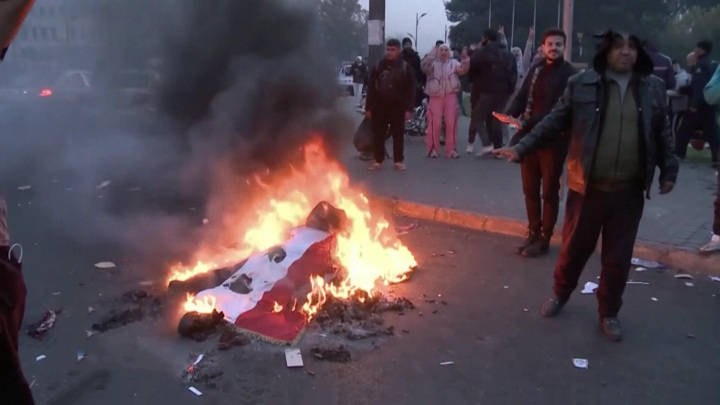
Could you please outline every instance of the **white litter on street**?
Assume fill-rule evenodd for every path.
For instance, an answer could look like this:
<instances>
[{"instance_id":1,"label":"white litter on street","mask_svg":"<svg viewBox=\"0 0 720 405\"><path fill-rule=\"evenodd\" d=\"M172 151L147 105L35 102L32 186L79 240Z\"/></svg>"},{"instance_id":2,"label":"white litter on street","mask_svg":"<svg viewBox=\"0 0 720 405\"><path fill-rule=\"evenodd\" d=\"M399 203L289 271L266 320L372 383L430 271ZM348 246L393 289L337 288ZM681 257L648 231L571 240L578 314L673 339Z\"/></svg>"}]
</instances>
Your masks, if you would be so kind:
<instances>
[{"instance_id":1,"label":"white litter on street","mask_svg":"<svg viewBox=\"0 0 720 405\"><path fill-rule=\"evenodd\" d=\"M593 294L594 292L599 286L597 283L591 282L587 282L584 287L584 289L580 292L583 294Z\"/></svg>"},{"instance_id":2,"label":"white litter on street","mask_svg":"<svg viewBox=\"0 0 720 405\"><path fill-rule=\"evenodd\" d=\"M18 190L23 191L24 191L28 190L32 188L30 185L25 185L27 186L22 186L18 187Z\"/></svg>"},{"instance_id":3,"label":"white litter on street","mask_svg":"<svg viewBox=\"0 0 720 405\"><path fill-rule=\"evenodd\" d=\"M303 362L301 353L299 348L289 348L285 350L286 362L288 368L303 367Z\"/></svg>"},{"instance_id":4,"label":"white litter on street","mask_svg":"<svg viewBox=\"0 0 720 405\"><path fill-rule=\"evenodd\" d=\"M583 369L588 369L589 365L589 361L587 359L575 358L573 360L573 364L576 368Z\"/></svg>"},{"instance_id":5,"label":"white litter on street","mask_svg":"<svg viewBox=\"0 0 720 405\"><path fill-rule=\"evenodd\" d=\"M44 360L47 357L44 355L39 355L41 356L37 356L36 359L37 362Z\"/></svg>"},{"instance_id":6,"label":"white litter on street","mask_svg":"<svg viewBox=\"0 0 720 405\"><path fill-rule=\"evenodd\" d=\"M651 297L651 300L655 302L658 302L658 299L654 297Z\"/></svg>"},{"instance_id":7,"label":"white litter on street","mask_svg":"<svg viewBox=\"0 0 720 405\"><path fill-rule=\"evenodd\" d=\"M109 269L116 268L116 266L114 263L110 262L98 262L100 263L96 263L94 266L99 269Z\"/></svg>"},{"instance_id":8,"label":"white litter on street","mask_svg":"<svg viewBox=\"0 0 720 405\"><path fill-rule=\"evenodd\" d=\"M720 277L716 276L711 276L709 277L711 281L720 282Z\"/></svg>"},{"instance_id":9,"label":"white litter on street","mask_svg":"<svg viewBox=\"0 0 720 405\"><path fill-rule=\"evenodd\" d=\"M104 181L95 188L100 189L107 187L111 184L111 181L107 180L105 181Z\"/></svg>"},{"instance_id":10,"label":"white litter on street","mask_svg":"<svg viewBox=\"0 0 720 405\"><path fill-rule=\"evenodd\" d=\"M626 283L628 285L652 285L648 282L634 281L631 280Z\"/></svg>"},{"instance_id":11,"label":"white litter on street","mask_svg":"<svg viewBox=\"0 0 720 405\"><path fill-rule=\"evenodd\" d=\"M191 386L191 387L188 388L191 392L198 396L201 396L202 394L199 390Z\"/></svg>"}]
</instances>

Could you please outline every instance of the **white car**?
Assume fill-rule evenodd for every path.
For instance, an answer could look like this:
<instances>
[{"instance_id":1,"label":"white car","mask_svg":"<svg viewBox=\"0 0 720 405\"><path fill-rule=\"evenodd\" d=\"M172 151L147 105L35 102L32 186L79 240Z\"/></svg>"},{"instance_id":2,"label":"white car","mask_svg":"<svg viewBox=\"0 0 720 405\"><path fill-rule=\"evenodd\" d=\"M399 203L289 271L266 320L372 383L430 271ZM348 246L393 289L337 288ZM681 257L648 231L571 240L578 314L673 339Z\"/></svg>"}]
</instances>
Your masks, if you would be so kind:
<instances>
[{"instance_id":1,"label":"white car","mask_svg":"<svg viewBox=\"0 0 720 405\"><path fill-rule=\"evenodd\" d=\"M349 95L354 95L353 81L353 77L351 73L352 64L346 63L342 67L338 69L338 84L342 91L346 91Z\"/></svg>"}]
</instances>

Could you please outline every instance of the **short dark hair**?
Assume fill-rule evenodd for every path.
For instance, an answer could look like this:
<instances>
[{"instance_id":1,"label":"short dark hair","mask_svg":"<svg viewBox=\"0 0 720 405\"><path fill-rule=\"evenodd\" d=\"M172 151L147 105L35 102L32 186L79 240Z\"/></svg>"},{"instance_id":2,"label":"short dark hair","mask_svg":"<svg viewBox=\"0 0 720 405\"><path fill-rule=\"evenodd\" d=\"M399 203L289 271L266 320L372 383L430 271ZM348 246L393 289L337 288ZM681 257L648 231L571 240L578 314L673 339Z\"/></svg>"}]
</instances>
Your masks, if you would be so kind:
<instances>
[{"instance_id":1,"label":"short dark hair","mask_svg":"<svg viewBox=\"0 0 720 405\"><path fill-rule=\"evenodd\" d=\"M708 40L703 40L698 42L696 46L701 49L705 51L707 54L711 53L713 46L712 42Z\"/></svg>"},{"instance_id":2,"label":"short dark hair","mask_svg":"<svg viewBox=\"0 0 720 405\"><path fill-rule=\"evenodd\" d=\"M543 34L541 43L544 44L547 39L548 38L554 36L559 36L563 38L563 43L567 43L567 37L566 33L562 30L557 28L553 28L546 30Z\"/></svg>"},{"instance_id":3,"label":"short dark hair","mask_svg":"<svg viewBox=\"0 0 720 405\"><path fill-rule=\"evenodd\" d=\"M398 39L392 38L387 41L386 46L390 47L394 47L401 48L401 43Z\"/></svg>"},{"instance_id":4,"label":"short dark hair","mask_svg":"<svg viewBox=\"0 0 720 405\"><path fill-rule=\"evenodd\" d=\"M402 45L405 46L407 44L413 45L412 39L408 37L404 37L402 41Z\"/></svg>"},{"instance_id":5,"label":"short dark hair","mask_svg":"<svg viewBox=\"0 0 720 405\"><path fill-rule=\"evenodd\" d=\"M498 38L498 34L497 30L491 29L487 29L484 33L483 38L488 41L497 42Z\"/></svg>"}]
</instances>

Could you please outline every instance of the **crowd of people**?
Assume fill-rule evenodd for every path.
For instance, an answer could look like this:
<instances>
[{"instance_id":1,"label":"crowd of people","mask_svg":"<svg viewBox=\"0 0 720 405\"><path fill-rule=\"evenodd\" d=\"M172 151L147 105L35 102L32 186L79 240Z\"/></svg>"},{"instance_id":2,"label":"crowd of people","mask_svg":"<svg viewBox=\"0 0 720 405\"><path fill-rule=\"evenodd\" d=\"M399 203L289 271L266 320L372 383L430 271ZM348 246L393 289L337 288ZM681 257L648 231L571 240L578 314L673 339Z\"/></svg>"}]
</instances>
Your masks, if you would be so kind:
<instances>
[{"instance_id":1,"label":"crowd of people","mask_svg":"<svg viewBox=\"0 0 720 405\"><path fill-rule=\"evenodd\" d=\"M542 306L542 316L557 316L575 289L586 263L602 236L602 270L598 295L599 324L604 335L615 342L623 337L618 315L631 264L633 249L646 198L650 198L655 171L659 167L659 193L671 193L690 138L700 129L710 147L712 163L717 168L720 73L711 60L712 43L702 40L688 57L688 73L650 44L632 35L609 31L597 36L596 54L590 67L579 73L564 57L568 35L558 28L544 32L540 46L534 50L532 30L525 51L508 47L501 30L488 29L481 42L457 51L440 42L421 60L409 41L388 40L385 58L368 72L366 117L373 121L374 160L367 170L379 170L386 156L385 143L388 126L393 140L393 157L396 170L405 170L402 123L409 118L420 97L428 97L428 122L425 139L427 158L440 157L440 132L445 131L445 157L458 158L456 137L464 75L470 86L471 109L467 153L475 153L475 140L480 138L479 156L491 155L520 163L528 222L528 235L515 251L529 259L547 254L558 217L560 198L560 179L566 165L569 190L562 233L562 245L554 276L554 295ZM689 101L685 116L676 132L670 124L669 94L680 88ZM702 253L720 252L720 194L718 190L712 240L700 249ZM516 131L510 138L509 127Z\"/></svg>"}]
</instances>

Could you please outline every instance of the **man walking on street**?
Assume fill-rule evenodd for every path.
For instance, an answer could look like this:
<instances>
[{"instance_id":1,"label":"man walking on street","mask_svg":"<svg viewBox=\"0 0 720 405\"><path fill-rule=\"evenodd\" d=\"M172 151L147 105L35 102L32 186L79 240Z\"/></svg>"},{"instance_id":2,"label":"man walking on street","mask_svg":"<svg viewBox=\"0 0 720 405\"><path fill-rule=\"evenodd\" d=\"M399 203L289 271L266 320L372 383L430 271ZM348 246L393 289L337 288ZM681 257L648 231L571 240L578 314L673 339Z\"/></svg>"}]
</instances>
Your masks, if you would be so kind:
<instances>
[{"instance_id":1,"label":"man walking on street","mask_svg":"<svg viewBox=\"0 0 720 405\"><path fill-rule=\"evenodd\" d=\"M357 56L355 63L351 67L351 74L353 78L353 89L355 101L357 102L357 107L361 107L360 102L362 98L362 92L364 84L367 78L368 72L367 66L364 64L362 56Z\"/></svg>"},{"instance_id":2,"label":"man walking on street","mask_svg":"<svg viewBox=\"0 0 720 405\"><path fill-rule=\"evenodd\" d=\"M516 61L511 52L501 46L498 42L498 32L489 28L485 33L483 41L485 45L480 49L473 53L470 64L469 77L472 84L472 92L471 96L473 107L469 132L469 143L467 152L472 154L474 142L479 130L483 147L477 155L484 155L501 148L503 144L501 123L492 116L493 111L503 111L510 97L514 91L518 75Z\"/></svg>"},{"instance_id":3,"label":"man walking on street","mask_svg":"<svg viewBox=\"0 0 720 405\"><path fill-rule=\"evenodd\" d=\"M609 31L604 36L592 69L571 78L560 102L518 145L495 152L513 161L519 161L544 143L554 141L564 131L571 131L567 166L569 192L566 205L562 247L554 273L554 296L543 305L541 314L546 317L556 316L568 301L589 258L595 249L598 239L602 234L602 268L597 295L601 330L607 338L616 341L622 339L622 329L617 318L628 278L635 240L644 206L644 195L649 195L657 165L660 169L660 195L671 192L677 177L678 167L667 117L665 84L653 75L653 64L636 37Z\"/></svg>"},{"instance_id":4,"label":"man walking on street","mask_svg":"<svg viewBox=\"0 0 720 405\"><path fill-rule=\"evenodd\" d=\"M679 158L684 159L686 155L687 145L693 134L697 129L701 129L705 139L710 146L710 152L713 167L718 168L718 150L720 146L720 128L718 127L716 107L709 105L703 96L703 91L713 75L716 67L712 62L710 56L713 44L708 41L700 41L695 48L696 62L692 67L691 92L688 110L678 131L676 143L676 152Z\"/></svg>"},{"instance_id":5,"label":"man walking on street","mask_svg":"<svg viewBox=\"0 0 720 405\"><path fill-rule=\"evenodd\" d=\"M542 146L535 151L527 154L523 159L521 167L522 182L529 225L527 238L516 249L517 253L530 258L541 256L547 253L557 220L559 208L560 180L567 151L567 137L559 138ZM513 101L507 113L512 117L520 117L521 121L520 129L511 141L511 145L515 145L537 125L550 112L562 95L568 80L576 71L563 57L567 38L565 33L558 29L552 29L545 32L542 39L542 45L544 60L530 69L520 91ZM542 184L542 204L540 193Z\"/></svg>"},{"instance_id":6,"label":"man walking on street","mask_svg":"<svg viewBox=\"0 0 720 405\"><path fill-rule=\"evenodd\" d=\"M368 86L366 108L366 117L372 120L372 126L374 138L374 161L367 170L375 170L381 167L386 154L385 145L385 139L389 127L393 142L393 156L395 170L402 171L406 169L404 162L404 123L411 118L415 101L416 81L413 69L400 57L400 41L391 38L386 45L386 56L372 69Z\"/></svg>"}]
</instances>

